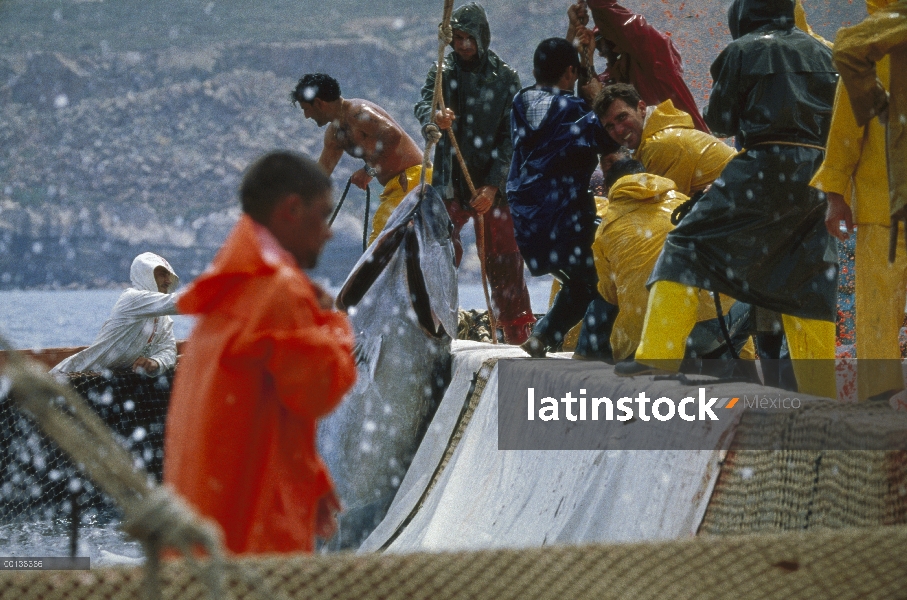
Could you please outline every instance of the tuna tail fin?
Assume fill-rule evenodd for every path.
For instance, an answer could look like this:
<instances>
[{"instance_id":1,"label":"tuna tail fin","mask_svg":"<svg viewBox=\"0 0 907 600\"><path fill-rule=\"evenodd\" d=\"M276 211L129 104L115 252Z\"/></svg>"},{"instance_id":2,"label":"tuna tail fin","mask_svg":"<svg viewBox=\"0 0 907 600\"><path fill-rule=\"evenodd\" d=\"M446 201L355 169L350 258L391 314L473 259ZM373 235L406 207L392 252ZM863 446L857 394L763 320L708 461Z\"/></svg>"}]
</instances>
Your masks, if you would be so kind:
<instances>
[{"instance_id":1,"label":"tuna tail fin","mask_svg":"<svg viewBox=\"0 0 907 600\"><path fill-rule=\"evenodd\" d=\"M336 304L342 311L358 304L377 279L394 255L404 238L406 230L406 224L400 224L385 233L375 242L375 247L370 250L369 259L361 263L358 267L348 278L337 297Z\"/></svg>"}]
</instances>

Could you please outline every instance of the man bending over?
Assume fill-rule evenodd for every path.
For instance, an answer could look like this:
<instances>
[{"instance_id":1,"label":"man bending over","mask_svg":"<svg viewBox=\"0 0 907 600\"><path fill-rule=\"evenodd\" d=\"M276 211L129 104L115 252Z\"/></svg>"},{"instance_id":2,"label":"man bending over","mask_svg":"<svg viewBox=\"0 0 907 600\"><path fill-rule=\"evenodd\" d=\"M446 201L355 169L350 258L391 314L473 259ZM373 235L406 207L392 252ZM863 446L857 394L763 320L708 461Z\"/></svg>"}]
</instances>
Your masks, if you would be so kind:
<instances>
[{"instance_id":1,"label":"man bending over","mask_svg":"<svg viewBox=\"0 0 907 600\"><path fill-rule=\"evenodd\" d=\"M411 189L419 184L422 172L422 152L417 144L383 108L367 100L343 98L337 81L328 75L317 73L303 76L292 93L293 101L298 103L306 118L314 120L319 127L327 125L322 152L317 163L330 175L334 170L344 152L365 162L364 166L352 174L352 183L364 190L373 177L385 188L380 196L380 204L374 216L369 244L376 239L393 211ZM427 183L432 182L430 169L425 178Z\"/></svg>"}]
</instances>

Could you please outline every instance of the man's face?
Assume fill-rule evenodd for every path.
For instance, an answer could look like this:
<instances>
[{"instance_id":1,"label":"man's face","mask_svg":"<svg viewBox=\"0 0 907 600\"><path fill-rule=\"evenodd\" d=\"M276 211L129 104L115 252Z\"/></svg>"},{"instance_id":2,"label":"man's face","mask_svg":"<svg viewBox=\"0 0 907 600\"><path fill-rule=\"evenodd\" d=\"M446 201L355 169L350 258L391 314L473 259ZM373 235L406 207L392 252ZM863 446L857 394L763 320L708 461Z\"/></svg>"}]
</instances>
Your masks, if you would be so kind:
<instances>
[{"instance_id":1,"label":"man's face","mask_svg":"<svg viewBox=\"0 0 907 600\"><path fill-rule=\"evenodd\" d=\"M163 293L167 293L173 281L171 273L163 266L156 266L153 271L154 278L159 292Z\"/></svg>"},{"instance_id":2,"label":"man's face","mask_svg":"<svg viewBox=\"0 0 907 600\"><path fill-rule=\"evenodd\" d=\"M612 103L604 115L600 117L601 121L607 132L616 142L632 150L636 150L640 144L647 105L641 100L636 107L630 107L624 100L616 99Z\"/></svg>"},{"instance_id":3,"label":"man's face","mask_svg":"<svg viewBox=\"0 0 907 600\"><path fill-rule=\"evenodd\" d=\"M294 227L294 239L290 241L290 247L285 248L295 257L301 269L310 269L315 267L323 247L332 236L328 223L333 210L333 204L330 192L326 193L310 203L306 203L301 200L291 213Z\"/></svg>"},{"instance_id":4,"label":"man's face","mask_svg":"<svg viewBox=\"0 0 907 600\"><path fill-rule=\"evenodd\" d=\"M453 30L453 44L454 50L458 57L465 62L469 62L477 58L478 52L477 44L475 38L467 33L460 30Z\"/></svg>"},{"instance_id":5,"label":"man's face","mask_svg":"<svg viewBox=\"0 0 907 600\"><path fill-rule=\"evenodd\" d=\"M325 114L323 101L317 98L314 98L311 103L299 100L298 103L304 114L305 118L314 120L319 127L322 127L327 124L330 120Z\"/></svg>"}]
</instances>

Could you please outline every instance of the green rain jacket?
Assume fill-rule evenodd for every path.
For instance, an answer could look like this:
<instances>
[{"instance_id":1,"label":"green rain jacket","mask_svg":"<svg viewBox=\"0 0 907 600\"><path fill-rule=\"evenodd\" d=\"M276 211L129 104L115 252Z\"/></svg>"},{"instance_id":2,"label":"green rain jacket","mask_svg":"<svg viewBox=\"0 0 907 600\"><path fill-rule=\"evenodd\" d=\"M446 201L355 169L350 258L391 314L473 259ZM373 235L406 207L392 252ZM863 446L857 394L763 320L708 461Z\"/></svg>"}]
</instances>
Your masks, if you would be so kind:
<instances>
[{"instance_id":1,"label":"green rain jacket","mask_svg":"<svg viewBox=\"0 0 907 600\"><path fill-rule=\"evenodd\" d=\"M711 65L714 84L705 120L714 133L736 135L746 149L728 163L717 180L669 235L649 282L667 280L719 292L763 308L807 319L835 321L836 313L837 259L834 242L824 226L825 202L808 184L823 160L837 78L829 48L794 26L794 0L734 0L729 10L729 27L734 40Z\"/></svg>"},{"instance_id":2,"label":"green rain jacket","mask_svg":"<svg viewBox=\"0 0 907 600\"><path fill-rule=\"evenodd\" d=\"M445 57L442 74L444 103L457 115L451 129L456 137L476 189L488 185L497 186L503 195L511 161L512 149L510 130L510 117L513 98L521 88L518 74L490 49L490 30L484 9L475 2L459 7L452 15L451 26L472 36L476 40L478 48L478 63L467 68L452 51ZM435 151L433 185L445 199L455 198L467 205L471 196L448 136L445 132ZM418 103L414 107L415 116L424 125L432 121L432 100L437 70L434 65L429 72Z\"/></svg>"}]
</instances>

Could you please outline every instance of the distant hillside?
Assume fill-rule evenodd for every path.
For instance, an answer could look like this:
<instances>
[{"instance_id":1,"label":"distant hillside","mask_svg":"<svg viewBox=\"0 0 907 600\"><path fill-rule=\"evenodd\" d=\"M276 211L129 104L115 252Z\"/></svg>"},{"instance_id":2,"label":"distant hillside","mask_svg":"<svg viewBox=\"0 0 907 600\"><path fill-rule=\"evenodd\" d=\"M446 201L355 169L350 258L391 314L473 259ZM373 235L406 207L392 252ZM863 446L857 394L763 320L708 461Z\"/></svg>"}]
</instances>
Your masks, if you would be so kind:
<instances>
[{"instance_id":1,"label":"distant hillside","mask_svg":"<svg viewBox=\"0 0 907 600\"><path fill-rule=\"evenodd\" d=\"M0 0L0 288L106 286L124 282L132 256L146 250L164 253L187 280L203 270L237 217L236 190L243 169L258 155L273 148L292 148L317 157L323 133L290 104L288 94L302 72L327 71L338 77L346 96L370 98L387 108L417 140L418 126L410 111L435 55L442 2L373 0L367 3L338 0L327 2L276 0L252 3L229 0ZM704 0L673 2L627 2L672 36L686 59L686 80L702 105L707 101L709 64L728 40L723 4ZM541 38L564 34L566 2L532 1L485 2L492 28L492 48L520 71L524 85L529 85L532 48ZM335 225L335 234L317 273L339 284L360 252L364 194L355 188ZM861 6L812 6L806 2L815 28L830 37L838 25L861 18ZM350 172L362 163L345 157L334 176L339 193ZM373 185L373 211L379 190Z\"/></svg>"}]
</instances>

